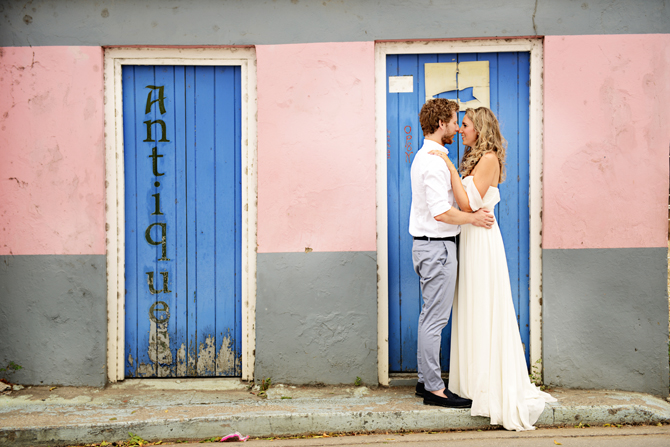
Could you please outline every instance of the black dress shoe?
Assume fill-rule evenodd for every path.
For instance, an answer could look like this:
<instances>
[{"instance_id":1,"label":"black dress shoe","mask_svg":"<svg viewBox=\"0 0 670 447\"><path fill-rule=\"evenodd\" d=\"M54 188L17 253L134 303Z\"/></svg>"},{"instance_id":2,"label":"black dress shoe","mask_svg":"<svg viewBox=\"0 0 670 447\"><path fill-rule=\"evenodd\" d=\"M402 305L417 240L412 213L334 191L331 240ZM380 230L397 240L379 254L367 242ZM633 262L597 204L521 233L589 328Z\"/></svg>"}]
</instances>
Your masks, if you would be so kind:
<instances>
[{"instance_id":1,"label":"black dress shoe","mask_svg":"<svg viewBox=\"0 0 670 447\"><path fill-rule=\"evenodd\" d=\"M430 405L454 408L471 408L472 404L472 400L463 398L452 393L447 389L445 389L445 394L449 398L445 398L434 394L428 391L425 392L423 401L424 405Z\"/></svg>"},{"instance_id":2,"label":"black dress shoe","mask_svg":"<svg viewBox=\"0 0 670 447\"><path fill-rule=\"evenodd\" d=\"M425 386L424 383L418 382L417 383L415 390L415 395L419 397L424 397L425 390ZM445 388L445 389L448 388L448 382L449 381L443 380Z\"/></svg>"}]
</instances>

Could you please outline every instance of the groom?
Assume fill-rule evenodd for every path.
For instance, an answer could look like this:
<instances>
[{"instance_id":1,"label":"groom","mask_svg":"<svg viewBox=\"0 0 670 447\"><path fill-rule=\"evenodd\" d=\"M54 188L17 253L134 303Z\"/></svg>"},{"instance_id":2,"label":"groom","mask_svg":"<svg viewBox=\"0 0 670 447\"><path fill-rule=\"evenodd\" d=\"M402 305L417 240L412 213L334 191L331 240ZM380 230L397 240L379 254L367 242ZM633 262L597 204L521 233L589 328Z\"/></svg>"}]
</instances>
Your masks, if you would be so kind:
<instances>
[{"instance_id":1,"label":"groom","mask_svg":"<svg viewBox=\"0 0 670 447\"><path fill-rule=\"evenodd\" d=\"M444 145L453 143L453 137L458 131L458 103L440 98L428 100L422 108L419 117L425 140L422 148L417 152L411 167L411 180L412 198L410 215L409 232L414 237L412 254L414 268L420 278L423 306L419 319L417 359L418 363L418 382L415 394L424 397L424 404L458 408L469 408L472 400L462 398L452 393L446 388L441 376L439 357L442 330L447 325L451 312L454 296L457 271L457 263L455 237L460 233L459 225L468 224L490 228L494 220L493 215L483 209L473 213L466 213L456 209L450 178L450 173L445 163L428 153L435 149L448 152Z\"/></svg>"}]
</instances>

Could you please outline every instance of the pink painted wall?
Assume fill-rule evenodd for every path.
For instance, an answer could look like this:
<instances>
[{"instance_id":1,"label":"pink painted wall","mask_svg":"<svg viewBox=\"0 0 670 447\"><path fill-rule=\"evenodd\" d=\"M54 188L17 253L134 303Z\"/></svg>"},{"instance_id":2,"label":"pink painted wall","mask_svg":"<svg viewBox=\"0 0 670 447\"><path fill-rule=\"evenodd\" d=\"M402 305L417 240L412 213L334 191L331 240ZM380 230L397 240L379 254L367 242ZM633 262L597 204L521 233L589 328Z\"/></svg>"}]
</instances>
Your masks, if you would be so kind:
<instances>
[{"instance_id":1,"label":"pink painted wall","mask_svg":"<svg viewBox=\"0 0 670 447\"><path fill-rule=\"evenodd\" d=\"M258 112L258 252L304 252L306 247L319 251L376 251L375 204L375 147L374 42L354 43L327 43L257 46Z\"/></svg>"},{"instance_id":2,"label":"pink painted wall","mask_svg":"<svg viewBox=\"0 0 670 447\"><path fill-rule=\"evenodd\" d=\"M103 90L103 53L100 47L0 47L0 255L65 254L105 254Z\"/></svg>"},{"instance_id":3,"label":"pink painted wall","mask_svg":"<svg viewBox=\"0 0 670 447\"><path fill-rule=\"evenodd\" d=\"M670 138L670 35L554 36L545 38L544 101L544 172L543 248L587 248L665 247L667 243L668 161Z\"/></svg>"}]
</instances>

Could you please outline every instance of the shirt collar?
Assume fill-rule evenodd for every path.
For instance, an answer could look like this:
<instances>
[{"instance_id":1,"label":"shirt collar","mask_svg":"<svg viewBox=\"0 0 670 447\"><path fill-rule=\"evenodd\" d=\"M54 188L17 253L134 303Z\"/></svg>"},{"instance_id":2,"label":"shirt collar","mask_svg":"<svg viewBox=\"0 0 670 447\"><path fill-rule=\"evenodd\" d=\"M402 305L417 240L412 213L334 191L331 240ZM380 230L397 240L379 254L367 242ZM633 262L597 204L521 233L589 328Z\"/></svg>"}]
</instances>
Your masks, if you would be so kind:
<instances>
[{"instance_id":1,"label":"shirt collar","mask_svg":"<svg viewBox=\"0 0 670 447\"><path fill-rule=\"evenodd\" d=\"M424 147L427 147L428 150L432 150L436 149L440 150L444 152L448 155L449 153L448 149L440 144L431 140L425 139L424 140Z\"/></svg>"}]
</instances>

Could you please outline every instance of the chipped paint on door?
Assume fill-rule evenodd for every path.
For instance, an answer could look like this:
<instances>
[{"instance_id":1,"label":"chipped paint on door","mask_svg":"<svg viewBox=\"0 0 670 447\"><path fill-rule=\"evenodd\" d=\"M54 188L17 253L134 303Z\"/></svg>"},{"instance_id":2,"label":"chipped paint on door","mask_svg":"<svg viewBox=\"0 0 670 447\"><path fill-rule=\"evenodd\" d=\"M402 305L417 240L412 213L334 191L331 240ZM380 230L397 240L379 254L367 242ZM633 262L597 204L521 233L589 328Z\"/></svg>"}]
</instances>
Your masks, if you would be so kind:
<instances>
[{"instance_id":1,"label":"chipped paint on door","mask_svg":"<svg viewBox=\"0 0 670 447\"><path fill-rule=\"evenodd\" d=\"M122 73L126 211L126 364L126 377L176 377L241 376L241 95L240 66L124 66Z\"/></svg>"}]
</instances>

